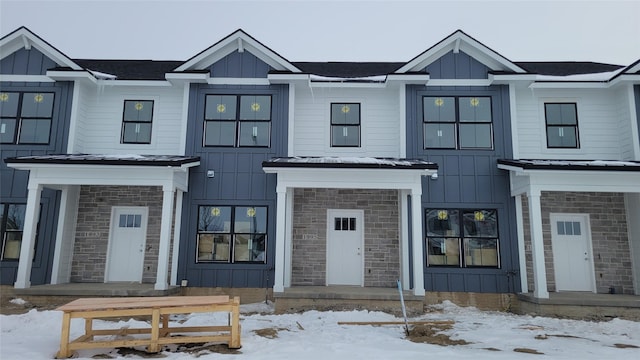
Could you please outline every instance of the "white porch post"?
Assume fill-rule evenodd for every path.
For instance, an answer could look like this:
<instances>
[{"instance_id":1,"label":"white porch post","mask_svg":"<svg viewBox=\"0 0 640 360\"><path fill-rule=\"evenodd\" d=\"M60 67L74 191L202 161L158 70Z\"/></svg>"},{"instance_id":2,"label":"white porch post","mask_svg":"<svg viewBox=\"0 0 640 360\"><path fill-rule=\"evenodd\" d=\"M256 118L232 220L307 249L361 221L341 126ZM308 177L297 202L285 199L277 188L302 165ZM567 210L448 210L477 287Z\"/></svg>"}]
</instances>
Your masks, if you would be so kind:
<instances>
[{"instance_id":1,"label":"white porch post","mask_svg":"<svg viewBox=\"0 0 640 360\"><path fill-rule=\"evenodd\" d=\"M30 278L32 266L34 251L36 232L39 215L41 194L43 187L42 185L34 182L30 179L28 185L28 195L25 213L24 225L16 281L13 286L16 288L30 288Z\"/></svg>"},{"instance_id":2,"label":"white porch post","mask_svg":"<svg viewBox=\"0 0 640 360\"><path fill-rule=\"evenodd\" d=\"M424 268L423 253L422 228L421 199L421 188L416 187L416 188L411 189L412 227L413 272L414 295L419 296L425 296L423 266Z\"/></svg>"},{"instance_id":3,"label":"white porch post","mask_svg":"<svg viewBox=\"0 0 640 360\"><path fill-rule=\"evenodd\" d=\"M531 190L528 194L531 239L533 263L534 293L534 297L539 298L549 298L549 294L547 288L546 270L545 265L541 210L540 195L540 190Z\"/></svg>"},{"instance_id":4,"label":"white porch post","mask_svg":"<svg viewBox=\"0 0 640 360\"><path fill-rule=\"evenodd\" d=\"M409 194L407 190L399 190L400 198L399 205L400 207L399 211L400 221L400 251L401 261L400 259L401 267L401 279L404 291L410 289L409 246L409 234L408 223L409 225L408 198Z\"/></svg>"},{"instance_id":5,"label":"white porch post","mask_svg":"<svg viewBox=\"0 0 640 360\"><path fill-rule=\"evenodd\" d=\"M519 256L519 268L521 287L521 292L526 293L528 292L528 285L526 263L526 257L524 239L524 231L522 201L522 195L517 195L515 198L516 222L518 244Z\"/></svg>"},{"instance_id":6,"label":"white porch post","mask_svg":"<svg viewBox=\"0 0 640 360\"><path fill-rule=\"evenodd\" d=\"M291 283L292 257L292 246L293 218L293 188L287 188L286 193L285 223L285 231L284 240L285 244L284 263L284 287L291 287Z\"/></svg>"},{"instance_id":7,"label":"white porch post","mask_svg":"<svg viewBox=\"0 0 640 360\"><path fill-rule=\"evenodd\" d=\"M274 269L275 271L273 292L284 292L285 276L285 256L286 248L285 244L286 228L286 195L287 189L283 186L277 186L276 193L277 191L276 216L276 227L275 260Z\"/></svg>"},{"instance_id":8,"label":"white porch post","mask_svg":"<svg viewBox=\"0 0 640 360\"><path fill-rule=\"evenodd\" d=\"M174 286L177 285L178 258L179 254L180 240L181 223L183 195L183 191L178 189L176 193L175 216L174 223L173 244L171 260L171 268L170 285Z\"/></svg>"},{"instance_id":9,"label":"white porch post","mask_svg":"<svg viewBox=\"0 0 640 360\"><path fill-rule=\"evenodd\" d=\"M171 231L174 203L174 195L175 191L171 185L163 185L163 196L162 215L158 256L158 261L156 279L154 290L164 290L168 289L168 282L167 284L168 275L169 255Z\"/></svg>"}]
</instances>

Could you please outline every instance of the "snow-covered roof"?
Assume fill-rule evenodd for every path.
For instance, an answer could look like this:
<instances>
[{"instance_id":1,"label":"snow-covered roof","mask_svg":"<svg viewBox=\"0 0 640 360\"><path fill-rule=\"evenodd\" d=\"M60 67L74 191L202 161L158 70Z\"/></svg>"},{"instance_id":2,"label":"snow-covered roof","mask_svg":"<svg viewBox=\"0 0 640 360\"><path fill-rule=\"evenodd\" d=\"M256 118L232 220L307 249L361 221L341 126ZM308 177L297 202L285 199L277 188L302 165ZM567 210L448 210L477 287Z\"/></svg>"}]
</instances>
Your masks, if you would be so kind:
<instances>
[{"instance_id":1,"label":"snow-covered roof","mask_svg":"<svg viewBox=\"0 0 640 360\"><path fill-rule=\"evenodd\" d=\"M195 164L199 163L199 157L173 155L149 155L127 154L58 154L56 155L42 155L13 157L5 159L5 163L56 164L100 165L128 165L163 166L181 166L187 164Z\"/></svg>"},{"instance_id":2,"label":"snow-covered roof","mask_svg":"<svg viewBox=\"0 0 640 360\"><path fill-rule=\"evenodd\" d=\"M499 159L497 164L520 168L524 170L580 170L613 171L640 171L640 162L634 161L602 160L544 160L540 159L532 160L523 160Z\"/></svg>"},{"instance_id":3,"label":"snow-covered roof","mask_svg":"<svg viewBox=\"0 0 640 360\"><path fill-rule=\"evenodd\" d=\"M435 170L438 168L437 164L421 160L409 159L385 158L363 157L288 157L284 158L273 158L262 163L263 167L296 167L319 168L377 168L400 169L430 169Z\"/></svg>"}]
</instances>

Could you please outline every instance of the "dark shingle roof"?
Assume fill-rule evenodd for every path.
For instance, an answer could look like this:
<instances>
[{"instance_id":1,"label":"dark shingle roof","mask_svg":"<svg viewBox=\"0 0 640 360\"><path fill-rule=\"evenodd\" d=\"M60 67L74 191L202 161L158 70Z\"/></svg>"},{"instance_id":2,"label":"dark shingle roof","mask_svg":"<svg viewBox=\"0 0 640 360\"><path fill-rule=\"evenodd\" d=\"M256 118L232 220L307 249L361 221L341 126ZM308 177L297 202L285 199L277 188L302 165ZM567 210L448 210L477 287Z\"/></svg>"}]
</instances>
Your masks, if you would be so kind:
<instances>
[{"instance_id":1,"label":"dark shingle roof","mask_svg":"<svg viewBox=\"0 0 640 360\"><path fill-rule=\"evenodd\" d=\"M91 70L109 74L116 75L118 80L165 80L165 73L170 72L181 64L183 61L168 61L146 60L98 60L74 59L76 63L84 68Z\"/></svg>"},{"instance_id":2,"label":"dark shingle roof","mask_svg":"<svg viewBox=\"0 0 640 360\"><path fill-rule=\"evenodd\" d=\"M400 62L293 62L292 64L305 73L323 76L332 77L352 78L357 77L364 77L390 74L405 64Z\"/></svg>"},{"instance_id":3,"label":"dark shingle roof","mask_svg":"<svg viewBox=\"0 0 640 360\"><path fill-rule=\"evenodd\" d=\"M531 73L543 75L560 76L598 73L614 71L624 67L620 65L608 64L592 62L516 62L514 63Z\"/></svg>"}]
</instances>

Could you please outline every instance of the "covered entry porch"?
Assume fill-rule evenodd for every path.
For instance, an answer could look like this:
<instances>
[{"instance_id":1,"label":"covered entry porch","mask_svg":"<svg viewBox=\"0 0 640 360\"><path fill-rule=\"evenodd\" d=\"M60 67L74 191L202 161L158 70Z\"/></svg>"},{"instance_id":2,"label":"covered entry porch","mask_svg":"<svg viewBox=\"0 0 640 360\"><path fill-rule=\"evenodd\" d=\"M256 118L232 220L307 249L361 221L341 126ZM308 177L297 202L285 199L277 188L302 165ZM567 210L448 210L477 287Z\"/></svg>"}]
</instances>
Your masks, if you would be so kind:
<instances>
[{"instance_id":1,"label":"covered entry porch","mask_svg":"<svg viewBox=\"0 0 640 360\"><path fill-rule=\"evenodd\" d=\"M179 232L182 196L187 189L188 169L199 164L199 158L177 156L101 155L45 155L11 158L5 160L10 167L30 171L24 229L15 285L16 290L30 288L31 261L39 216L40 195L43 188L53 188L61 191L61 202L58 219L50 284L63 284L73 282L143 282L144 270L156 269L149 277L154 284L154 290L166 290L176 282L177 266L177 246L172 248L173 231ZM149 241L153 219L157 219L153 225L155 233Z\"/></svg>"},{"instance_id":2,"label":"covered entry porch","mask_svg":"<svg viewBox=\"0 0 640 360\"><path fill-rule=\"evenodd\" d=\"M405 291L411 289L413 296L424 296L422 226L421 210L422 177L434 175L438 165L418 160L364 158L324 158L277 158L263 163L263 171L277 175L277 214L274 294L276 298L294 287L312 286L395 287L397 278L401 280Z\"/></svg>"}]
</instances>

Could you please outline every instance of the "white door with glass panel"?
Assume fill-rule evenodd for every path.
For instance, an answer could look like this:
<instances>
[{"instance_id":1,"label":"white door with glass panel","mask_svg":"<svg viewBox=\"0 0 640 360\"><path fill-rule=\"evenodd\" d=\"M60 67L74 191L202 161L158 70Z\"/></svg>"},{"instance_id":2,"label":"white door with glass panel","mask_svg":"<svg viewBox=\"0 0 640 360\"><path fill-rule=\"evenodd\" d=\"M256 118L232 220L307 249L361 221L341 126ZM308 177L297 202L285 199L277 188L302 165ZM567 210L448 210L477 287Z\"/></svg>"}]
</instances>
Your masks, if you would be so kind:
<instances>
[{"instance_id":1,"label":"white door with glass panel","mask_svg":"<svg viewBox=\"0 0 640 360\"><path fill-rule=\"evenodd\" d=\"M589 219L588 215L574 214L550 214L553 256L556 286L556 291L595 291L595 281L593 267L593 260L590 239L590 232L588 224Z\"/></svg>"},{"instance_id":2,"label":"white door with glass panel","mask_svg":"<svg viewBox=\"0 0 640 360\"><path fill-rule=\"evenodd\" d=\"M327 231L327 285L354 285L363 286L363 264L364 228L363 224L364 212L361 210L334 210L330 209L327 213L327 222L328 226Z\"/></svg>"},{"instance_id":3,"label":"white door with glass panel","mask_svg":"<svg viewBox=\"0 0 640 360\"><path fill-rule=\"evenodd\" d=\"M107 259L107 264L105 276L105 282L141 282L144 263L148 207L113 207L112 211L111 226Z\"/></svg>"}]
</instances>

